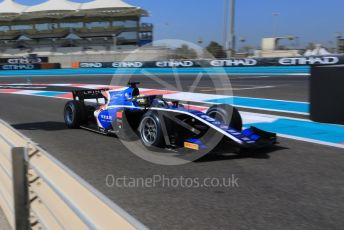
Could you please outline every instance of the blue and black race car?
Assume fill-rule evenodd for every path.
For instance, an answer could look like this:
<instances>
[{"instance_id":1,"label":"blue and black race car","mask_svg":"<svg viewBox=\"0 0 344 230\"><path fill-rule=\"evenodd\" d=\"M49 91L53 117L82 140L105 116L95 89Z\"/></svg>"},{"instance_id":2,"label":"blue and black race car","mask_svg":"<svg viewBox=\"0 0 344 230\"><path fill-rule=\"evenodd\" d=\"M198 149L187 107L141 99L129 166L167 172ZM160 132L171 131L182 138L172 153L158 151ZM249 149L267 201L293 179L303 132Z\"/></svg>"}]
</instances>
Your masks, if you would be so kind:
<instances>
[{"instance_id":1,"label":"blue and black race car","mask_svg":"<svg viewBox=\"0 0 344 230\"><path fill-rule=\"evenodd\" d=\"M277 139L276 134L267 132L254 127L243 130L242 119L237 109L227 104L215 105L211 107L205 112L200 111L187 108L178 101L167 101L160 95L149 95L151 96L140 95L140 91L138 87L139 82L130 82L129 87L124 90L120 91L105 89L73 91L73 100L68 102L65 106L64 113L64 118L66 125L70 128L82 128L106 134L116 134L118 137L126 139L140 139L143 145L147 147L165 147L177 149L185 148L189 149L198 150L212 148L225 143L233 145L242 148L260 148L270 146L275 144ZM88 103L89 99L93 99L97 103Z\"/></svg>"}]
</instances>

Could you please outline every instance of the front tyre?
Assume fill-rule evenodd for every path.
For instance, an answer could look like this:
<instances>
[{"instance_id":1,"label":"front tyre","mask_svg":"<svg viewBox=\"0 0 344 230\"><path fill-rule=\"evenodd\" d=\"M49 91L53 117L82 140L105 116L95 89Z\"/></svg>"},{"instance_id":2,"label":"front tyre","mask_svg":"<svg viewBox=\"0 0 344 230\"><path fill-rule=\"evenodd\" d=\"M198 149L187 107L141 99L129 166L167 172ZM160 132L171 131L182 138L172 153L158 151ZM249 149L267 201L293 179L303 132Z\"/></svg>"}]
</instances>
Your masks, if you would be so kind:
<instances>
[{"instance_id":1,"label":"front tyre","mask_svg":"<svg viewBox=\"0 0 344 230\"><path fill-rule=\"evenodd\" d=\"M86 115L84 106L78 101L70 101L66 103L64 110L64 117L65 123L68 128L74 129L78 128L86 122Z\"/></svg>"},{"instance_id":2,"label":"front tyre","mask_svg":"<svg viewBox=\"0 0 344 230\"><path fill-rule=\"evenodd\" d=\"M241 132L243 124L241 116L238 110L234 107L230 105L226 104L221 104L219 105L215 105L209 108L206 114L211 117L217 120L222 122L229 127Z\"/></svg>"},{"instance_id":3,"label":"front tyre","mask_svg":"<svg viewBox=\"0 0 344 230\"><path fill-rule=\"evenodd\" d=\"M147 147L162 147L164 144L164 139L161 124L159 117L156 113L151 113L149 112L143 116L140 123L139 128L139 132L142 143Z\"/></svg>"}]
</instances>

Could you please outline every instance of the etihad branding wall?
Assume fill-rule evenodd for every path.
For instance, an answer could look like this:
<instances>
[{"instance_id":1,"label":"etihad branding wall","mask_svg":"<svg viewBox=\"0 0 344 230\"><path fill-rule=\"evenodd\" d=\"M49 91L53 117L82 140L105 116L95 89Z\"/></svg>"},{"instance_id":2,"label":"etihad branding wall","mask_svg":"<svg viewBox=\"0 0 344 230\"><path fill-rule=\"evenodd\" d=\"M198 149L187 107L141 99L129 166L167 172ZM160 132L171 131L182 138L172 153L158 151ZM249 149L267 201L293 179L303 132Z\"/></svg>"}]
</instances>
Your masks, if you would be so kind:
<instances>
[{"instance_id":1,"label":"etihad branding wall","mask_svg":"<svg viewBox=\"0 0 344 230\"><path fill-rule=\"evenodd\" d=\"M32 70L49 69L61 69L61 64L59 63L40 63L36 64L0 64L0 70Z\"/></svg>"},{"instance_id":2,"label":"etihad branding wall","mask_svg":"<svg viewBox=\"0 0 344 230\"><path fill-rule=\"evenodd\" d=\"M0 58L0 70L27 70L48 69L60 69L61 65L57 63L48 63L50 58L46 57L38 57L34 56L36 57L24 57L4 58Z\"/></svg>"},{"instance_id":3,"label":"etihad branding wall","mask_svg":"<svg viewBox=\"0 0 344 230\"><path fill-rule=\"evenodd\" d=\"M10 64L14 65L21 64L33 64L44 63L48 63L49 61L48 57L19 57L17 58L0 58L0 64Z\"/></svg>"},{"instance_id":4,"label":"etihad branding wall","mask_svg":"<svg viewBox=\"0 0 344 230\"><path fill-rule=\"evenodd\" d=\"M79 62L79 68L180 68L203 67L247 67L270 66L304 66L333 65L344 64L344 56L338 56L334 55L332 56L322 56L300 57L272 58L255 58L233 59L204 60L180 60L158 61L149 61L143 62L135 61L131 62L126 61L120 62Z\"/></svg>"},{"instance_id":5,"label":"etihad branding wall","mask_svg":"<svg viewBox=\"0 0 344 230\"><path fill-rule=\"evenodd\" d=\"M61 64L57 63L48 63L50 58L46 57L21 57L15 58L17 57L13 58L0 58L0 70L29 70L50 69L59 69L61 68Z\"/></svg>"}]
</instances>

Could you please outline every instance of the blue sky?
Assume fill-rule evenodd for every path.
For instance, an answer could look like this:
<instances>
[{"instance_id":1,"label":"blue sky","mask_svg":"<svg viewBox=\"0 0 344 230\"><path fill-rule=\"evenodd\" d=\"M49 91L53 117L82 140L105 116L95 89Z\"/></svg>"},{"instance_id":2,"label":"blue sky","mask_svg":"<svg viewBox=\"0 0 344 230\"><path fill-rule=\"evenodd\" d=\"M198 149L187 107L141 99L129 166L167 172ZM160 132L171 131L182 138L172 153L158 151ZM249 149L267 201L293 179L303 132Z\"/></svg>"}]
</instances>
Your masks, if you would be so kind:
<instances>
[{"instance_id":1,"label":"blue sky","mask_svg":"<svg viewBox=\"0 0 344 230\"><path fill-rule=\"evenodd\" d=\"M343 15L344 4L344 0L241 0L237 0L236 8L237 12L236 19L236 33L238 38L245 37L247 45L259 46L261 38L273 35L275 30L278 35L295 35L300 37L299 44L305 44L312 42L322 43L324 46L334 45L335 37L335 32L342 32L344 36L344 26L341 25L344 20L344 13ZM139 6L151 12L152 17L142 19L147 22L152 22L155 26L155 39L182 39L195 43L200 37L207 43L212 40L223 43L224 13L224 0L126 0L128 3ZM44 0L17 0L17 2L28 4L33 4L44 2ZM88 0L72 0L76 2L84 2ZM279 13L278 17L273 15L274 12ZM243 45L239 42L238 46Z\"/></svg>"}]
</instances>

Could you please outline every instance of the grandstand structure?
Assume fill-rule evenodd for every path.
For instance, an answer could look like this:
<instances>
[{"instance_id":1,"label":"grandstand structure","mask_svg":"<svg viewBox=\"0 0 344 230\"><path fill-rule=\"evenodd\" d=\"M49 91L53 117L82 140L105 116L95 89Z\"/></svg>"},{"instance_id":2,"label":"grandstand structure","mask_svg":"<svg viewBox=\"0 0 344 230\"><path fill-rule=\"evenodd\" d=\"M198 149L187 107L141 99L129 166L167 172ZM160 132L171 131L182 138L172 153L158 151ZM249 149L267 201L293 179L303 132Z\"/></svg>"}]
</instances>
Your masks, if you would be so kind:
<instances>
[{"instance_id":1,"label":"grandstand structure","mask_svg":"<svg viewBox=\"0 0 344 230\"><path fill-rule=\"evenodd\" d=\"M142 17L150 16L147 11L139 7L128 4L120 0L94 0L82 4L65 0L48 0L40 4L31 6L22 5L12 0L3 0L0 4L0 56L21 55L28 53L42 54L47 56L66 53L81 54L93 54L110 52L119 52L122 50L129 50L143 45L152 42L153 38L153 25L149 23L141 23Z\"/></svg>"}]
</instances>

